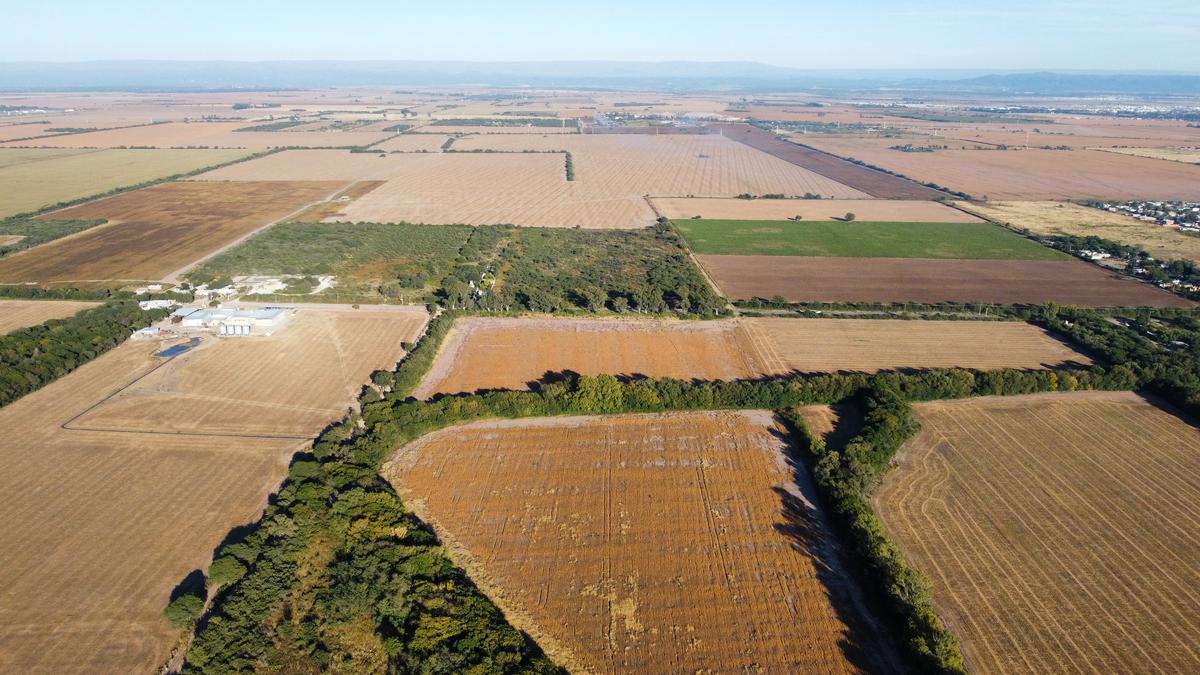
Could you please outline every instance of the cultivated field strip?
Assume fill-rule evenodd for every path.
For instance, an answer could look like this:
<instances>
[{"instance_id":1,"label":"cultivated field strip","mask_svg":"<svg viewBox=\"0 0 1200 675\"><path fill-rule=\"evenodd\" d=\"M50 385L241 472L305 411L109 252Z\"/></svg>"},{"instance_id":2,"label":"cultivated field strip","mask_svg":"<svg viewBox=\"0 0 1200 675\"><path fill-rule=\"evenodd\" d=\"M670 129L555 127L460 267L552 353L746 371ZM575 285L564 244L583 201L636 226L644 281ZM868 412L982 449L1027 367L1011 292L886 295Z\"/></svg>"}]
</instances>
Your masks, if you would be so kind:
<instances>
[{"instance_id":1,"label":"cultivated field strip","mask_svg":"<svg viewBox=\"0 0 1200 675\"><path fill-rule=\"evenodd\" d=\"M881 516L912 562L933 581L935 602L963 642L970 666L977 672L1197 672L1200 661L1200 431L1132 393L1078 393L918 404L923 430L906 448L875 500Z\"/></svg>"},{"instance_id":2,"label":"cultivated field strip","mask_svg":"<svg viewBox=\"0 0 1200 675\"><path fill-rule=\"evenodd\" d=\"M739 379L765 375L756 350L735 321L684 322L644 320L462 318L457 321L443 345L436 363L413 395L422 398L439 393L472 392L481 389L522 389L550 372L570 371L591 375L602 373L690 379Z\"/></svg>"},{"instance_id":3,"label":"cultivated field strip","mask_svg":"<svg viewBox=\"0 0 1200 675\"><path fill-rule=\"evenodd\" d=\"M31 140L10 142L4 147L93 148L193 148L199 146L210 148L230 148L263 149L279 147L344 147L368 145L388 138L393 134L377 132L339 131L290 132L240 132L238 128L248 126L244 123L207 122L199 123L171 122L172 123L135 126L56 136Z\"/></svg>"},{"instance_id":4,"label":"cultivated field strip","mask_svg":"<svg viewBox=\"0 0 1200 675\"><path fill-rule=\"evenodd\" d=\"M769 372L777 374L800 372L874 371L909 368L970 368L979 369L1056 367L1069 363L1088 365L1091 360L1035 326L1022 322L916 321L841 319L743 318L742 325Z\"/></svg>"},{"instance_id":5,"label":"cultivated field strip","mask_svg":"<svg viewBox=\"0 0 1200 675\"><path fill-rule=\"evenodd\" d=\"M973 302L1011 304L1040 304L1047 301L1091 307L1129 306L1192 307L1192 302L1149 284L1076 260L1053 261L1033 260L974 260L902 258L806 257L737 255L697 255L698 260L729 299L774 298L777 294L792 302L863 302L902 303Z\"/></svg>"},{"instance_id":6,"label":"cultivated field strip","mask_svg":"<svg viewBox=\"0 0 1200 675\"><path fill-rule=\"evenodd\" d=\"M21 328L37 325L51 319L59 319L69 317L80 311L101 304L96 302L25 300L14 300L0 299L0 335Z\"/></svg>"},{"instance_id":7,"label":"cultivated field strip","mask_svg":"<svg viewBox=\"0 0 1200 675\"><path fill-rule=\"evenodd\" d=\"M408 503L441 534L452 555L516 623L533 634L555 660L581 672L684 672L745 670L824 672L887 671L893 663L885 645L868 631L855 602L856 594L836 558L806 475L797 486L769 412L749 412L577 418L474 424L434 433L402 449L384 472Z\"/></svg>"},{"instance_id":8,"label":"cultivated field strip","mask_svg":"<svg viewBox=\"0 0 1200 675\"><path fill-rule=\"evenodd\" d=\"M686 198L656 197L651 200L656 209L670 219L690 219L697 216L706 219L729 220L783 220L799 215L805 220L826 221L844 217L847 212L854 213L857 221L898 222L953 222L976 223L981 219L937 202L918 200L905 201L892 199L825 199L821 200L709 198Z\"/></svg>"},{"instance_id":9,"label":"cultivated field strip","mask_svg":"<svg viewBox=\"0 0 1200 675\"><path fill-rule=\"evenodd\" d=\"M0 283L32 282L89 287L120 285L124 282L158 280L244 236L313 203L332 197L345 185L340 182L265 182L229 183L185 182L168 183L110 197L53 213L47 218L68 219L108 219L109 223L0 259Z\"/></svg>"}]
</instances>

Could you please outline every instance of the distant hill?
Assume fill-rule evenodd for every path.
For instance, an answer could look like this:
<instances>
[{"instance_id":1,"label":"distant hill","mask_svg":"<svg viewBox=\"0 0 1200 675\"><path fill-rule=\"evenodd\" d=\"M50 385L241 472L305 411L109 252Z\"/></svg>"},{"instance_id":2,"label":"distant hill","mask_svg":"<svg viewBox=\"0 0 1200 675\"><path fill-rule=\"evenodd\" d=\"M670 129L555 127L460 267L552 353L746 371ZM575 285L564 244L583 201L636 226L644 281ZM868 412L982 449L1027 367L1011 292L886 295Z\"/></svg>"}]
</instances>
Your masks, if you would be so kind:
<instances>
[{"instance_id":1,"label":"distant hill","mask_svg":"<svg viewBox=\"0 0 1200 675\"><path fill-rule=\"evenodd\" d=\"M979 71L807 70L736 61L714 62L670 61L665 62L601 61L517 62L411 61L146 61L22 62L0 63L0 90L87 90L225 90L286 89L343 86L442 86L469 85L553 87L679 91L718 90L754 93L805 90L875 90L883 88L922 92L965 92L1038 94L1091 93L1158 94L1200 94L1200 76L1179 74L1023 73L990 73Z\"/></svg>"}]
</instances>

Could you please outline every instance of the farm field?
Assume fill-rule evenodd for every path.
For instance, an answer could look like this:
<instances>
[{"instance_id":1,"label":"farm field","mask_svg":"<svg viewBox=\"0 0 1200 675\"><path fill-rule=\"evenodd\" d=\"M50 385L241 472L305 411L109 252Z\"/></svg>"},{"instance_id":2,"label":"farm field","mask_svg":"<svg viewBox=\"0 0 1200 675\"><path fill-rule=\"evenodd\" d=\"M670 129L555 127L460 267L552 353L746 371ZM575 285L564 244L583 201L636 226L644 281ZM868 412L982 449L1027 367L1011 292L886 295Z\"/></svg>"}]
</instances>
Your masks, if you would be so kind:
<instances>
[{"instance_id":1,"label":"farm field","mask_svg":"<svg viewBox=\"0 0 1200 675\"><path fill-rule=\"evenodd\" d=\"M276 147L344 147L366 145L389 138L390 133L349 131L277 132L237 131L240 127L253 126L242 122L171 122L104 130L21 141L10 141L2 147L103 148L140 147L169 148L229 148L266 149Z\"/></svg>"},{"instance_id":2,"label":"farm field","mask_svg":"<svg viewBox=\"0 0 1200 675\"><path fill-rule=\"evenodd\" d=\"M1200 148L1104 148L1105 151L1121 154L1193 164L1200 164Z\"/></svg>"},{"instance_id":3,"label":"farm field","mask_svg":"<svg viewBox=\"0 0 1200 675\"><path fill-rule=\"evenodd\" d=\"M1145 222L1126 216L1075 204L1062 202L990 201L986 203L959 203L961 207L994 220L1045 235L1064 234L1082 236L1097 236L1124 244L1143 248L1154 257L1163 260L1186 259L1200 263L1200 239L1183 233L1176 229Z\"/></svg>"},{"instance_id":4,"label":"farm field","mask_svg":"<svg viewBox=\"0 0 1200 675\"><path fill-rule=\"evenodd\" d=\"M302 305L296 316L270 337L239 339L204 338L200 346L164 362L135 381L121 384L119 392L67 423L68 430L145 431L209 435L280 436L308 439L330 421L340 418L374 369L391 369L403 355L400 343L417 339L429 317L422 308L370 306L356 310L347 307Z\"/></svg>"},{"instance_id":5,"label":"farm field","mask_svg":"<svg viewBox=\"0 0 1200 675\"><path fill-rule=\"evenodd\" d=\"M398 135L377 145L372 146L372 150L376 150L384 152L441 152L441 146L451 137L447 135L421 134L406 133Z\"/></svg>"},{"instance_id":6,"label":"farm field","mask_svg":"<svg viewBox=\"0 0 1200 675\"><path fill-rule=\"evenodd\" d=\"M523 389L549 372L571 371L589 375L605 373L686 379L736 379L766 375L748 338L734 321L687 322L642 320L524 319L470 317L456 320L433 367L413 394L422 399L441 393L472 392L481 389Z\"/></svg>"},{"instance_id":7,"label":"farm field","mask_svg":"<svg viewBox=\"0 0 1200 675\"><path fill-rule=\"evenodd\" d=\"M848 319L741 318L741 325L765 371L773 374L854 371L870 372L912 368L967 368L978 369L1058 367L1067 364L1090 365L1093 361L1040 329L1024 322L998 321L915 321Z\"/></svg>"},{"instance_id":8,"label":"farm field","mask_svg":"<svg viewBox=\"0 0 1200 675\"><path fill-rule=\"evenodd\" d=\"M114 188L131 185L230 161L245 155L245 151L227 150L102 150L20 149L0 148L0 218L108 191Z\"/></svg>"},{"instance_id":9,"label":"farm field","mask_svg":"<svg viewBox=\"0 0 1200 675\"><path fill-rule=\"evenodd\" d=\"M941 150L933 152L899 152L889 147L907 142L920 145L932 139L867 138L863 137L812 137L807 144L842 157L855 158L905 175L917 180L933 182L978 197L1003 200L1110 199L1200 199L1200 167L1092 150Z\"/></svg>"},{"instance_id":10,"label":"farm field","mask_svg":"<svg viewBox=\"0 0 1200 675\"><path fill-rule=\"evenodd\" d=\"M895 667L888 649L859 609L857 590L844 571L806 473L796 478L769 412L745 412L546 419L520 422L485 422L434 432L400 450L383 472L410 506L437 529L455 562L465 567L516 625L530 632L556 661L572 670L596 672L785 670L815 672L885 671Z\"/></svg>"},{"instance_id":11,"label":"farm field","mask_svg":"<svg viewBox=\"0 0 1200 675\"><path fill-rule=\"evenodd\" d=\"M80 219L106 219L110 222L0 260L0 282L11 283L31 282L89 287L119 286L137 280L158 280L244 236L307 205L333 196L344 184L328 182L250 182L234 183L174 182L130 192L53 213L53 218Z\"/></svg>"},{"instance_id":12,"label":"farm field","mask_svg":"<svg viewBox=\"0 0 1200 675\"><path fill-rule=\"evenodd\" d=\"M549 135L578 134L580 129L571 127L515 126L456 125L443 124L421 126L413 130L414 133L423 134L443 134L466 135L480 134L485 135ZM498 118L502 120L507 118Z\"/></svg>"},{"instance_id":13,"label":"farm field","mask_svg":"<svg viewBox=\"0 0 1200 675\"><path fill-rule=\"evenodd\" d=\"M69 431L58 426L112 392L116 384L131 379L153 364L153 345L130 342L0 410L0 429L15 430L0 447L0 459L5 466L0 485L6 498L0 506L0 580L5 590L0 615L0 670L10 672L94 673L99 672L151 672L162 666L179 636L162 618L162 610L176 584L192 570L205 568L215 547L230 529L254 520L286 472L287 460L304 442L290 439L259 439Z\"/></svg>"},{"instance_id":14,"label":"farm field","mask_svg":"<svg viewBox=\"0 0 1200 675\"><path fill-rule=\"evenodd\" d=\"M973 223L981 220L958 210L933 201L882 199L838 200L703 198L678 198L656 197L651 200L656 209L666 217L675 220L689 219L699 216L703 219L732 220L785 220L800 215L805 220L827 221L842 217L849 212L855 213L858 221L926 222L952 222Z\"/></svg>"},{"instance_id":15,"label":"farm field","mask_svg":"<svg viewBox=\"0 0 1200 675\"><path fill-rule=\"evenodd\" d=\"M852 222L765 220L688 220L673 221L697 254L725 255L820 256L894 258L1061 260L1069 258L1066 254L1044 246L991 223L873 222L856 220Z\"/></svg>"},{"instance_id":16,"label":"farm field","mask_svg":"<svg viewBox=\"0 0 1200 675\"><path fill-rule=\"evenodd\" d=\"M944 195L940 192L908 180L854 164L778 138L773 133L748 125L720 125L723 134L727 137L761 151L859 190L869 196L887 199L909 199L934 200Z\"/></svg>"},{"instance_id":17,"label":"farm field","mask_svg":"<svg viewBox=\"0 0 1200 675\"><path fill-rule=\"evenodd\" d=\"M1200 434L1193 426L1133 393L1092 392L916 404L923 430L900 451L898 468L889 473L875 499L878 512L912 564L931 579L935 606L962 641L969 667L976 672L1191 672L1200 668L1200 585L1200 514L1196 474L1200 467Z\"/></svg>"},{"instance_id":18,"label":"farm field","mask_svg":"<svg viewBox=\"0 0 1200 675\"><path fill-rule=\"evenodd\" d=\"M1191 307L1194 303L1153 286L1079 261L958 260L907 258L787 257L773 256L718 256L702 255L697 258L726 296L732 299L771 298L780 295L793 302L867 302L896 303L979 302L1003 304L1040 304L1047 301L1091 307L1124 306Z\"/></svg>"},{"instance_id":19,"label":"farm field","mask_svg":"<svg viewBox=\"0 0 1200 675\"><path fill-rule=\"evenodd\" d=\"M97 306L101 303L57 300L18 300L0 299L0 335L19 329L40 324L51 319L62 319L73 315L81 310Z\"/></svg>"}]
</instances>

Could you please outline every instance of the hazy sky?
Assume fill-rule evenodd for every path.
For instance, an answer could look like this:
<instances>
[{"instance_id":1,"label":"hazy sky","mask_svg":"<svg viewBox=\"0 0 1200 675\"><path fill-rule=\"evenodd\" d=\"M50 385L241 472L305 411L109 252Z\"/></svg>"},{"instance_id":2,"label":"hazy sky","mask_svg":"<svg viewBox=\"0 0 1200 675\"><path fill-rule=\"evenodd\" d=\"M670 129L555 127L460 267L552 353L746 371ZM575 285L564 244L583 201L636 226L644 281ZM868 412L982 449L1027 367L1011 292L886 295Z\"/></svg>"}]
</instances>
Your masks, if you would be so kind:
<instances>
[{"instance_id":1,"label":"hazy sky","mask_svg":"<svg viewBox=\"0 0 1200 675\"><path fill-rule=\"evenodd\" d=\"M324 1L215 0L138 2L130 0L13 0L3 10L6 27L0 46L0 60L184 59L189 60L366 59L467 60L745 60L805 68L851 68L1142 69L1200 71L1200 0L895 1L857 0L807 2L765 0L666 2L631 0L478 2L469 0L407 4L399 1L343 3Z\"/></svg>"}]
</instances>

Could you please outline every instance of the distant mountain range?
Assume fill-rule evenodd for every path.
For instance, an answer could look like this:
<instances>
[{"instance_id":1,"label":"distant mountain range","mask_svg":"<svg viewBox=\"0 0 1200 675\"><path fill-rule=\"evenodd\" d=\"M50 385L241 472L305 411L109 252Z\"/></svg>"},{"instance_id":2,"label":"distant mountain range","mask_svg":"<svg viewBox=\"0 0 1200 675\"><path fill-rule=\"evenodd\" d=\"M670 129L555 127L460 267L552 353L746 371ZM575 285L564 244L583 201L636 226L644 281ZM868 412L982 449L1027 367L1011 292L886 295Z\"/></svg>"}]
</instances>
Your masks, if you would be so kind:
<instances>
[{"instance_id":1,"label":"distant mountain range","mask_svg":"<svg viewBox=\"0 0 1200 675\"><path fill-rule=\"evenodd\" d=\"M957 70L934 71L856 70L820 71L780 67L750 62L635 62L599 61L541 62L369 61L92 61L88 62L0 62L0 89L78 90L83 89L174 90L286 89L341 86L469 85L638 89L677 91L716 90L758 92L797 90L849 90L896 89L906 91L1044 94L1114 93L1137 94L1200 94L1200 75L1145 73L1004 73Z\"/></svg>"}]
</instances>

